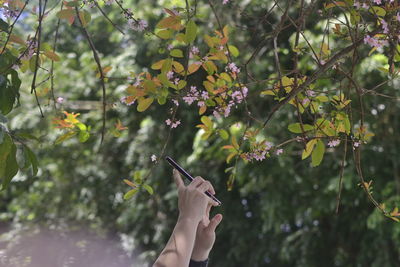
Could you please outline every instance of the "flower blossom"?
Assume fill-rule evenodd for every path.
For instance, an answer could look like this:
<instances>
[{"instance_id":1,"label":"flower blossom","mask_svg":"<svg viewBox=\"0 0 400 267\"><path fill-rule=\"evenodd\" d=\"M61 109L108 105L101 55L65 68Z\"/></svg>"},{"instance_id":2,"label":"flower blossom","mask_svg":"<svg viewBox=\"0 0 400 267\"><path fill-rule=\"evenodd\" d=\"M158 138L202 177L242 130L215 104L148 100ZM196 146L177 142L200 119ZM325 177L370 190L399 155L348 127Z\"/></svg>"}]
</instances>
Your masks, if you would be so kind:
<instances>
[{"instance_id":1,"label":"flower blossom","mask_svg":"<svg viewBox=\"0 0 400 267\"><path fill-rule=\"evenodd\" d=\"M27 60L31 59L35 52L37 48L38 42L33 39L32 39L27 42L27 49L26 49L22 58L23 60Z\"/></svg>"},{"instance_id":2,"label":"flower blossom","mask_svg":"<svg viewBox=\"0 0 400 267\"><path fill-rule=\"evenodd\" d=\"M143 31L147 28L148 24L146 20L138 20L130 19L129 18L128 23L130 27L130 28L136 31L142 32Z\"/></svg>"},{"instance_id":3,"label":"flower blossom","mask_svg":"<svg viewBox=\"0 0 400 267\"><path fill-rule=\"evenodd\" d=\"M64 102L64 98L62 97L57 97L56 102L60 104L62 104Z\"/></svg>"},{"instance_id":4,"label":"flower blossom","mask_svg":"<svg viewBox=\"0 0 400 267\"><path fill-rule=\"evenodd\" d=\"M228 68L231 72L235 73L239 73L240 72L240 68L237 67L235 63L232 62L228 64L226 68L228 71Z\"/></svg>"},{"instance_id":5,"label":"flower blossom","mask_svg":"<svg viewBox=\"0 0 400 267\"><path fill-rule=\"evenodd\" d=\"M316 95L315 91L311 90L306 90L306 95L309 97L315 97Z\"/></svg>"},{"instance_id":6,"label":"flower blossom","mask_svg":"<svg viewBox=\"0 0 400 267\"><path fill-rule=\"evenodd\" d=\"M189 53L189 57L192 58L195 56L193 55L198 55L200 52L198 48L199 47L193 46L192 46Z\"/></svg>"},{"instance_id":7,"label":"flower blossom","mask_svg":"<svg viewBox=\"0 0 400 267\"><path fill-rule=\"evenodd\" d=\"M179 120L171 121L171 119L168 119L165 121L166 125L170 126L172 128L177 128L177 126L181 124L181 121Z\"/></svg>"},{"instance_id":8,"label":"flower blossom","mask_svg":"<svg viewBox=\"0 0 400 267\"><path fill-rule=\"evenodd\" d=\"M151 157L151 161L154 162L157 160L156 154L155 156L154 153Z\"/></svg>"},{"instance_id":9,"label":"flower blossom","mask_svg":"<svg viewBox=\"0 0 400 267\"><path fill-rule=\"evenodd\" d=\"M185 102L189 105L191 105L194 101L198 100L199 96L199 92L197 91L197 87L195 86L191 86L190 89L189 93L185 96L183 98L184 102Z\"/></svg>"},{"instance_id":10,"label":"flower blossom","mask_svg":"<svg viewBox=\"0 0 400 267\"><path fill-rule=\"evenodd\" d=\"M389 30L388 23L384 20L382 18L381 22L383 30L384 33L387 34L389 33Z\"/></svg>"},{"instance_id":11,"label":"flower blossom","mask_svg":"<svg viewBox=\"0 0 400 267\"><path fill-rule=\"evenodd\" d=\"M388 44L389 43L385 40L379 40L372 37L368 35L367 34L364 38L364 43L367 44L368 44L372 47L374 47L379 48Z\"/></svg>"},{"instance_id":12,"label":"flower blossom","mask_svg":"<svg viewBox=\"0 0 400 267\"><path fill-rule=\"evenodd\" d=\"M332 140L328 142L328 145L331 149L332 147L336 147L340 144L340 140L339 139L336 139Z\"/></svg>"},{"instance_id":13,"label":"flower blossom","mask_svg":"<svg viewBox=\"0 0 400 267\"><path fill-rule=\"evenodd\" d=\"M229 0L223 0L222 4L225 5L229 3Z\"/></svg>"},{"instance_id":14,"label":"flower blossom","mask_svg":"<svg viewBox=\"0 0 400 267\"><path fill-rule=\"evenodd\" d=\"M277 155L279 155L283 153L283 149L277 149L275 153Z\"/></svg>"}]
</instances>

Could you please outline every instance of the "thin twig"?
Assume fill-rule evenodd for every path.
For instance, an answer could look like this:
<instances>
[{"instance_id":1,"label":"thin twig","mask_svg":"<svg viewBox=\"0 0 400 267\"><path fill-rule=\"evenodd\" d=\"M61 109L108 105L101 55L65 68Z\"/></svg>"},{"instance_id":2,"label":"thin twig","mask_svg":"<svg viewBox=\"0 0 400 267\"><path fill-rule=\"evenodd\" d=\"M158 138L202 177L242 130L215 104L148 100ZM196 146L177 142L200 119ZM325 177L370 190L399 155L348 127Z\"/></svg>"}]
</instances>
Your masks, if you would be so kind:
<instances>
[{"instance_id":1,"label":"thin twig","mask_svg":"<svg viewBox=\"0 0 400 267\"><path fill-rule=\"evenodd\" d=\"M104 79L105 77L103 71L103 70L100 59L97 52L93 42L88 32L84 26L79 14L79 11L77 7L75 7L75 11L83 32L88 42L93 54L94 59L97 65L99 73L100 73L100 81L102 88L102 99L103 109L102 124L101 139L100 146L103 142L105 134L106 118L106 88Z\"/></svg>"}]
</instances>

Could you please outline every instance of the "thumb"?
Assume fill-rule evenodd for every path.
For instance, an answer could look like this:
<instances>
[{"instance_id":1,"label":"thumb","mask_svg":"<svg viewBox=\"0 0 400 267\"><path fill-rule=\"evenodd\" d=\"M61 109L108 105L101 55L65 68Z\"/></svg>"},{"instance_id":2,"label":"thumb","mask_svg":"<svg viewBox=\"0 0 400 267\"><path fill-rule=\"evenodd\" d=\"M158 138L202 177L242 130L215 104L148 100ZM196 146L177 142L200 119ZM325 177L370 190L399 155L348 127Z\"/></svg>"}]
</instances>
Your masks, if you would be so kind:
<instances>
[{"instance_id":1,"label":"thumb","mask_svg":"<svg viewBox=\"0 0 400 267\"><path fill-rule=\"evenodd\" d=\"M210 221L209 226L208 224L207 230L211 232L215 232L216 228L220 223L222 220L223 216L220 214L218 214L214 216Z\"/></svg>"},{"instance_id":2,"label":"thumb","mask_svg":"<svg viewBox=\"0 0 400 267\"><path fill-rule=\"evenodd\" d=\"M180 188L184 187L184 183L182 179L180 174L179 173L176 169L173 169L173 177L176 185L179 190Z\"/></svg>"}]
</instances>

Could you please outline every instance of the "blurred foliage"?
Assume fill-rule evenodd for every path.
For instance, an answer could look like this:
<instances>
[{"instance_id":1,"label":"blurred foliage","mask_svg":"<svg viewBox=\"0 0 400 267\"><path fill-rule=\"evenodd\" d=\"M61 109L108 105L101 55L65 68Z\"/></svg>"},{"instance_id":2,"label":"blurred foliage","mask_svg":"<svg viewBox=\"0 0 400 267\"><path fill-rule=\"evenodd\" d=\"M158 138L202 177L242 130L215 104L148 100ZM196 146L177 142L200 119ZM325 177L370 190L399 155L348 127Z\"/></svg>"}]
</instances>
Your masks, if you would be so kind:
<instances>
[{"instance_id":1,"label":"blurred foliage","mask_svg":"<svg viewBox=\"0 0 400 267\"><path fill-rule=\"evenodd\" d=\"M283 154L260 162L246 163L240 160L236 167L236 179L232 190L227 191L226 154L221 148L226 142L214 135L206 140L201 138L203 130L193 127L200 122L200 116L182 102L176 114L182 123L178 129L171 129L164 123L170 116L171 103L165 106L153 105L141 114L134 107L119 103L126 87L126 79L110 79L107 83L107 125L119 124L129 128L118 133L107 131L104 142L100 145L101 119L101 87L96 76L96 62L82 32L76 24L61 23L57 53L62 60L55 62L55 97L62 97L64 102L57 105L59 110L80 113L79 117L94 133L84 144L73 138L56 145L60 132L54 129L53 108L50 92L39 93L46 87L37 88L45 117L41 119L34 97L30 93L31 73L21 74L20 105L8 115L7 128L35 135L37 140L29 140L29 146L36 154L39 164L37 176L31 169L24 172L20 171L7 188L0 195L0 221L8 226L1 237L4 242L23 234L25 227L42 226L56 229L62 225L67 227L84 226L95 232L104 232L130 239L135 244L126 250L138 257L132 259L132 266L142 266L133 261L152 263L167 241L177 218L176 192L171 175L171 169L161 157L152 162L151 155L159 156L170 134L165 153L171 156L193 174L202 176L212 181L223 206L217 209L224 217L217 234L217 240L211 255L210 266L397 266L400 261L400 225L386 218L369 202L357 176L350 146L344 165L343 185L339 213L335 212L339 187L340 166L344 148L343 144L335 149L327 148L324 160L318 168L310 168L310 161L301 161L302 145L286 146ZM380 87L379 94L364 96L365 122L375 135L367 146L362 146L364 175L368 181L373 180L373 194L391 209L399 204L400 183L399 158L399 79L394 79ZM103 66L111 66L109 77L122 77L130 72L139 73L160 59L159 50L164 49L152 34L132 31L119 11L113 5L101 5L111 20L126 33L121 35L96 9L91 9L91 22L86 28L92 35L94 44L101 56ZM269 24L257 25L257 20L273 5L273 1L252 0L248 1L232 1L226 6L219 3L215 6L223 24L232 26L231 40L240 50L239 62L247 59L271 29ZM388 74L378 67L387 67L388 59L383 53L364 58L354 70L354 75L362 88L371 88L387 80ZM151 30L164 16L162 8L185 7L185 1L159 1L125 0L122 5L133 9L135 17L146 19ZM289 107L284 107L277 112L262 134L274 143L292 138L294 134L287 130L287 124L295 119ZM255 77L268 77L275 74L273 44L269 43L263 47L254 63L246 66ZM291 69L292 60L290 52L294 31L283 31L278 38L282 69ZM207 3L199 1L197 12L201 34L210 34L215 27L216 21ZM317 12L310 12L305 32L312 42L319 42L323 33L324 16ZM125 201L122 196L130 189L122 179L133 180L135 174L146 178L144 182L155 190L152 196L142 186L132 199ZM273 99L256 97L248 100L253 116L264 118L274 104ZM244 111L242 106L218 124L232 125L228 130L230 135L240 136L247 125L234 123L242 120ZM46 42L52 43L57 18L54 12L49 14L42 36ZM34 34L34 17L27 17L24 22L17 25L16 30L25 35ZM309 61L303 58L298 67L310 72L316 68L310 57ZM315 87L330 88L336 81L329 79L319 79ZM257 95L264 89L265 83L249 87L249 94ZM280 13L272 13L269 19L271 23L280 21ZM369 48L361 45L357 53L368 54ZM288 12L294 16L297 12L296 2ZM12 251L14 245L10 242L5 251ZM54 6L58 1L49 1L49 6ZM194 76L193 81L203 78Z\"/></svg>"}]
</instances>

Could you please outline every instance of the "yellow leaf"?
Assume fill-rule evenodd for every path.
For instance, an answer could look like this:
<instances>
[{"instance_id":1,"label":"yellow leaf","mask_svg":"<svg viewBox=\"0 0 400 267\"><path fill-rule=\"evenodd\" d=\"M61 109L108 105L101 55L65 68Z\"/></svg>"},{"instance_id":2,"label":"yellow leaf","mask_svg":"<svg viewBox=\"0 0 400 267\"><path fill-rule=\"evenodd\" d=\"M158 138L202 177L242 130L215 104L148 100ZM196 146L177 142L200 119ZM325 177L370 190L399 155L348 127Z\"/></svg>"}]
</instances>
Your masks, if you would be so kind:
<instances>
[{"instance_id":1,"label":"yellow leaf","mask_svg":"<svg viewBox=\"0 0 400 267\"><path fill-rule=\"evenodd\" d=\"M199 115L201 115L205 113L207 109L207 106L204 105L200 107L199 110Z\"/></svg>"},{"instance_id":2,"label":"yellow leaf","mask_svg":"<svg viewBox=\"0 0 400 267\"><path fill-rule=\"evenodd\" d=\"M60 59L59 57L55 52L51 51L45 51L44 54L53 61L59 61Z\"/></svg>"},{"instance_id":3,"label":"yellow leaf","mask_svg":"<svg viewBox=\"0 0 400 267\"><path fill-rule=\"evenodd\" d=\"M138 101L137 111L142 112L149 108L149 107L152 103L154 100L154 99L150 97L148 98L139 98Z\"/></svg>"},{"instance_id":4,"label":"yellow leaf","mask_svg":"<svg viewBox=\"0 0 400 267\"><path fill-rule=\"evenodd\" d=\"M236 137L232 135L231 140L231 142L234 148L238 150L239 150L239 145L238 145Z\"/></svg>"},{"instance_id":5,"label":"yellow leaf","mask_svg":"<svg viewBox=\"0 0 400 267\"><path fill-rule=\"evenodd\" d=\"M193 63L190 65L189 64L188 70L188 74L191 74L195 72L200 68L201 64Z\"/></svg>"},{"instance_id":6,"label":"yellow leaf","mask_svg":"<svg viewBox=\"0 0 400 267\"><path fill-rule=\"evenodd\" d=\"M313 139L311 140L306 144L306 148L304 150L302 154L302 160L306 159L312 152L314 148L314 147L318 140L317 139Z\"/></svg>"},{"instance_id":7,"label":"yellow leaf","mask_svg":"<svg viewBox=\"0 0 400 267\"><path fill-rule=\"evenodd\" d=\"M151 68L154 70L156 70L161 69L165 60L164 58L163 60L161 60L153 64L152 64Z\"/></svg>"},{"instance_id":8,"label":"yellow leaf","mask_svg":"<svg viewBox=\"0 0 400 267\"><path fill-rule=\"evenodd\" d=\"M228 164L229 164L232 158L236 155L237 155L237 152L235 151L231 153L230 153L227 158L226 161Z\"/></svg>"},{"instance_id":9,"label":"yellow leaf","mask_svg":"<svg viewBox=\"0 0 400 267\"><path fill-rule=\"evenodd\" d=\"M176 61L173 61L172 64L176 73L183 73L184 69L183 65L180 63Z\"/></svg>"}]
</instances>

